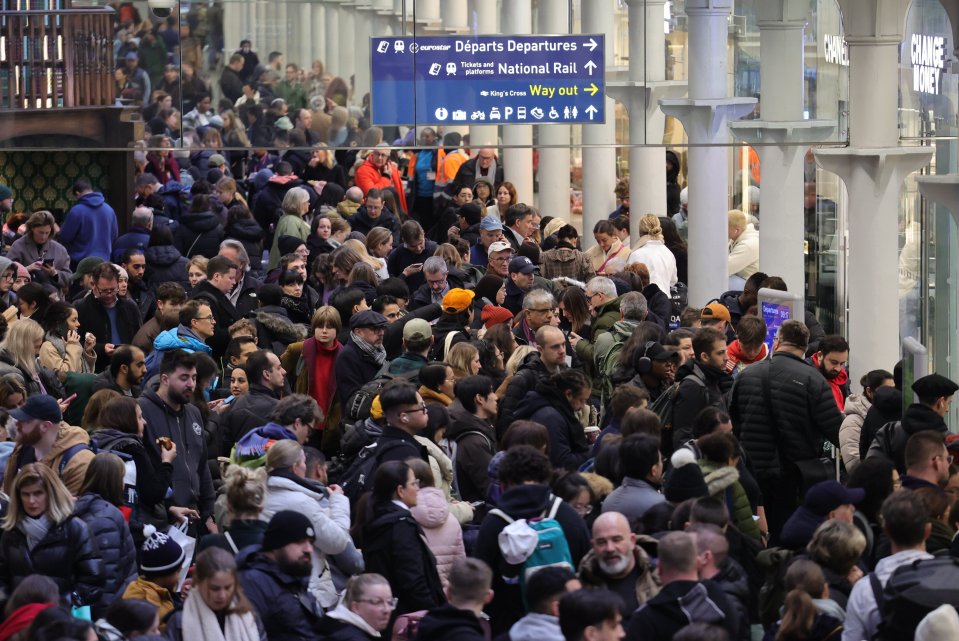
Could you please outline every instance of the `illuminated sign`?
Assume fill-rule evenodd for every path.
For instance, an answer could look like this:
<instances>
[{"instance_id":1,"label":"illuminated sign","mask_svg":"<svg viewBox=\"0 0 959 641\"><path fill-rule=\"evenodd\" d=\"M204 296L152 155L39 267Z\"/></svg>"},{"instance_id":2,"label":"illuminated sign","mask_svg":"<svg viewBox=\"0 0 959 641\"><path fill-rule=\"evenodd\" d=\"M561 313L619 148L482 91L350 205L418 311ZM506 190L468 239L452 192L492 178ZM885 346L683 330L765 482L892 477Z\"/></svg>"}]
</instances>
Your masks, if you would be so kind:
<instances>
[{"instance_id":1,"label":"illuminated sign","mask_svg":"<svg viewBox=\"0 0 959 641\"><path fill-rule=\"evenodd\" d=\"M828 34L824 36L824 49L826 62L843 66L849 66L848 48L842 35L830 35Z\"/></svg>"},{"instance_id":2,"label":"illuminated sign","mask_svg":"<svg viewBox=\"0 0 959 641\"><path fill-rule=\"evenodd\" d=\"M945 46L945 38L941 36L927 36L916 34L911 36L911 61L913 68L913 89L918 92L927 94L938 95L941 91L941 83L946 51Z\"/></svg>"}]
</instances>

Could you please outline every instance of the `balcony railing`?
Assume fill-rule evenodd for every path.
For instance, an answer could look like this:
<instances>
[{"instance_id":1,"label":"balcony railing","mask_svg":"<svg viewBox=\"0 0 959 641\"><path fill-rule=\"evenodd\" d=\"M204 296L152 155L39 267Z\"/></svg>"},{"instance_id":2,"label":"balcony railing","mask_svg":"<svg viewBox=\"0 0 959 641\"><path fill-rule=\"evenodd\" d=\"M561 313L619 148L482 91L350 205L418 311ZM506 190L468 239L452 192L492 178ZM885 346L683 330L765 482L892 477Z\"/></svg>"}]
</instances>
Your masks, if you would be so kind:
<instances>
[{"instance_id":1,"label":"balcony railing","mask_svg":"<svg viewBox=\"0 0 959 641\"><path fill-rule=\"evenodd\" d=\"M99 7L51 10L0 11L0 112L13 110L20 111L110 106L114 103L115 95L113 36L113 9Z\"/></svg>"}]
</instances>

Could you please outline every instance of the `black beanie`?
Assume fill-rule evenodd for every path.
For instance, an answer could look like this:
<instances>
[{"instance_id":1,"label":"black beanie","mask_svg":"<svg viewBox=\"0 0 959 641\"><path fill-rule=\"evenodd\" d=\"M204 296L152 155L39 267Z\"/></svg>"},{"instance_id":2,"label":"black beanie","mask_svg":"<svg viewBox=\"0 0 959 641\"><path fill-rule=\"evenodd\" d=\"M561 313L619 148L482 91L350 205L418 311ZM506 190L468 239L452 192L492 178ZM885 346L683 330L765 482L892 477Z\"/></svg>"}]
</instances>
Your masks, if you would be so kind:
<instances>
[{"instance_id":1,"label":"black beanie","mask_svg":"<svg viewBox=\"0 0 959 641\"><path fill-rule=\"evenodd\" d=\"M689 499L708 497L709 493L702 471L693 456L686 457L679 457L674 454L672 462L675 466L666 478L663 488L663 492L667 500L674 504L678 504Z\"/></svg>"},{"instance_id":2,"label":"black beanie","mask_svg":"<svg viewBox=\"0 0 959 641\"><path fill-rule=\"evenodd\" d=\"M285 510L276 513L270 520L264 533L261 550L266 552L278 549L292 543L300 542L307 539L315 540L315 533L311 520L302 514L291 510Z\"/></svg>"},{"instance_id":3,"label":"black beanie","mask_svg":"<svg viewBox=\"0 0 959 641\"><path fill-rule=\"evenodd\" d=\"M279 253L281 256L293 253L298 248L306 242L298 237L291 235L281 235L277 242L277 246Z\"/></svg>"}]
</instances>

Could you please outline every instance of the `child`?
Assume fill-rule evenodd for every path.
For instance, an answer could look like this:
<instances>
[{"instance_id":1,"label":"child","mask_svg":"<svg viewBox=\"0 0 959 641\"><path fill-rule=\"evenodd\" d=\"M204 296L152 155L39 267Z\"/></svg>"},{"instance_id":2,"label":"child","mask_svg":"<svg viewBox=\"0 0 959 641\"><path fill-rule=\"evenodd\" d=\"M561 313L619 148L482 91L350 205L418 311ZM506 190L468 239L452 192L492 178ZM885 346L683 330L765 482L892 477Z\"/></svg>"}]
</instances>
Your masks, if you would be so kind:
<instances>
[{"instance_id":1,"label":"child","mask_svg":"<svg viewBox=\"0 0 959 641\"><path fill-rule=\"evenodd\" d=\"M160 622L164 623L171 614L182 607L182 601L176 590L185 554L180 545L166 534L159 532L151 525L145 525L143 532L146 538L141 550L139 567L140 576L126 587L122 599L136 598L142 599L158 607Z\"/></svg>"},{"instance_id":2,"label":"child","mask_svg":"<svg viewBox=\"0 0 959 641\"><path fill-rule=\"evenodd\" d=\"M762 318L756 316L744 315L740 320L736 328L738 339L729 344L727 348L727 359L725 371L735 377L748 366L765 359L768 355L768 348L764 342L767 331L766 325Z\"/></svg>"}]
</instances>

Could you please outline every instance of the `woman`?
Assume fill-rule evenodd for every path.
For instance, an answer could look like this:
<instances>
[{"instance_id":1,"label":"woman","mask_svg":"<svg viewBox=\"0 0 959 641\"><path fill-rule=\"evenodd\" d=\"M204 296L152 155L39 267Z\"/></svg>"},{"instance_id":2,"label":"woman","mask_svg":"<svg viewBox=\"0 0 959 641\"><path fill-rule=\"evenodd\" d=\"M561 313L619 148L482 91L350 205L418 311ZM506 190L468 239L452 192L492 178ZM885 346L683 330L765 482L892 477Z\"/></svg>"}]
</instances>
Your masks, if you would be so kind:
<instances>
[{"instance_id":1,"label":"woman","mask_svg":"<svg viewBox=\"0 0 959 641\"><path fill-rule=\"evenodd\" d=\"M809 558L821 567L829 588L829 598L845 610L853 585L863 577L863 571L859 566L862 554L866 545L865 537L854 525L835 519L827 519L815 531L806 549Z\"/></svg>"},{"instance_id":2,"label":"woman","mask_svg":"<svg viewBox=\"0 0 959 641\"><path fill-rule=\"evenodd\" d=\"M324 608L332 607L338 600L327 565L326 556L342 553L350 545L350 502L337 485L324 487L305 478L306 470L306 461L302 446L294 440L284 440L275 443L268 451L266 456L267 482L267 497L261 518L267 520L281 510L294 510L307 516L312 523L315 533L313 561L314 568L310 580L310 590ZM329 503L327 508L321 502L328 498Z\"/></svg>"},{"instance_id":3,"label":"woman","mask_svg":"<svg viewBox=\"0 0 959 641\"><path fill-rule=\"evenodd\" d=\"M310 234L310 226L304 220L305 215L310 211L310 200L308 192L303 187L292 187L284 196L281 206L283 213L277 222L273 237L273 244L270 252L269 269L275 268L279 262L280 254L278 246L278 241L281 236L288 235L295 236L305 242Z\"/></svg>"},{"instance_id":4,"label":"woman","mask_svg":"<svg viewBox=\"0 0 959 641\"><path fill-rule=\"evenodd\" d=\"M57 229L55 218L50 211L40 210L31 214L26 223L26 233L12 244L7 256L10 260L24 265L30 273L34 281L43 284L52 284L59 288L67 287L71 283L72 273L70 266L70 258L67 248L52 238Z\"/></svg>"},{"instance_id":5,"label":"woman","mask_svg":"<svg viewBox=\"0 0 959 641\"><path fill-rule=\"evenodd\" d=\"M41 324L51 303L49 294L41 283L31 282L22 286L17 292L17 307L20 319L30 318Z\"/></svg>"},{"instance_id":6,"label":"woman","mask_svg":"<svg viewBox=\"0 0 959 641\"><path fill-rule=\"evenodd\" d=\"M58 398L62 398L62 386L53 371L37 362L44 338L44 332L41 326L30 318L19 320L10 327L0 350L0 365L5 365L5 372L18 374L29 396L36 394L49 394Z\"/></svg>"},{"instance_id":7,"label":"woman","mask_svg":"<svg viewBox=\"0 0 959 641\"><path fill-rule=\"evenodd\" d=\"M348 247L354 250L359 257L361 261L367 264L378 274L382 272L386 269L386 263L383 259L371 256L368 252L365 244L359 240L355 239L350 239L341 244L345 247Z\"/></svg>"},{"instance_id":8,"label":"woman","mask_svg":"<svg viewBox=\"0 0 959 641\"><path fill-rule=\"evenodd\" d=\"M237 564L233 555L219 548L210 548L199 554L196 559L192 585L182 611L174 613L167 622L166 635L172 641L266 641L266 634L253 608L244 595L239 582Z\"/></svg>"},{"instance_id":9,"label":"woman","mask_svg":"<svg viewBox=\"0 0 959 641\"><path fill-rule=\"evenodd\" d=\"M676 259L670 250L666 248L663 238L662 228L658 217L652 214L646 214L639 221L640 238L635 250L630 254L626 264L642 263L646 265L649 270L651 283L656 284L661 291L669 295L670 288L678 282Z\"/></svg>"},{"instance_id":10,"label":"woman","mask_svg":"<svg viewBox=\"0 0 959 641\"><path fill-rule=\"evenodd\" d=\"M169 137L165 135L152 135L149 140L150 151L147 152L148 171L155 176L163 186L172 181L179 182L180 178L179 165L171 151L172 143Z\"/></svg>"},{"instance_id":11,"label":"woman","mask_svg":"<svg viewBox=\"0 0 959 641\"><path fill-rule=\"evenodd\" d=\"M318 143L313 146L312 154L301 177L306 182L318 181L337 184L345 190L347 188L346 177L342 167L336 163L333 155L325 143Z\"/></svg>"},{"instance_id":12,"label":"woman","mask_svg":"<svg viewBox=\"0 0 959 641\"><path fill-rule=\"evenodd\" d=\"M516 188L511 182L505 181L496 189L496 207L495 211L501 220L505 220L506 212L510 206L517 204L518 200Z\"/></svg>"},{"instance_id":13,"label":"woman","mask_svg":"<svg viewBox=\"0 0 959 641\"><path fill-rule=\"evenodd\" d=\"M387 637L383 634L387 629L398 600L393 597L389 582L381 575L373 573L365 573L351 577L347 583L342 601L322 619L321 633L326 641L372 641Z\"/></svg>"},{"instance_id":14,"label":"woman","mask_svg":"<svg viewBox=\"0 0 959 641\"><path fill-rule=\"evenodd\" d=\"M175 282L181 284L188 292L192 287L191 282L192 278L188 276L189 262L176 248L173 243L173 233L168 226L155 225L150 234L149 245L143 254L146 262L145 280L150 287L155 288L165 282ZM202 276L205 280L206 259L198 256L195 261L203 260Z\"/></svg>"},{"instance_id":15,"label":"woman","mask_svg":"<svg viewBox=\"0 0 959 641\"><path fill-rule=\"evenodd\" d=\"M94 350L95 338L89 333L81 346L80 329L77 310L73 307L61 302L51 303L44 319L43 326L46 332L39 356L40 364L55 372L61 380L65 382L68 372L83 373L92 373L97 358Z\"/></svg>"},{"instance_id":16,"label":"woman","mask_svg":"<svg viewBox=\"0 0 959 641\"><path fill-rule=\"evenodd\" d=\"M586 254L592 261L596 274L602 276L610 276L615 270L609 270L610 267L618 267L617 271L621 271L629 257L629 247L623 244L617 236L616 226L610 220L601 220L593 227L593 234L597 244L587 250Z\"/></svg>"},{"instance_id":17,"label":"woman","mask_svg":"<svg viewBox=\"0 0 959 641\"><path fill-rule=\"evenodd\" d=\"M33 621L40 613L62 601L58 596L59 590L57 585L51 578L38 574L32 574L24 579L11 594L3 610L4 621L0 626L0 641L28 641L27 634L29 628Z\"/></svg>"},{"instance_id":18,"label":"woman","mask_svg":"<svg viewBox=\"0 0 959 641\"><path fill-rule=\"evenodd\" d=\"M785 574L785 587L787 591L782 611L781 619L771 626L764 636L762 641L839 641L842 636L843 627L841 617L842 613L835 608L835 602L830 608L831 594L821 568L811 561L800 559L791 564Z\"/></svg>"},{"instance_id":19,"label":"woman","mask_svg":"<svg viewBox=\"0 0 959 641\"><path fill-rule=\"evenodd\" d=\"M866 416L873 402L875 391L881 387L894 385L893 376L886 370L873 370L864 374L860 381L863 390L862 394L850 394L845 401L844 410L844 418L839 431L840 447L844 464L848 472L852 473L860 463L860 439L862 427Z\"/></svg>"},{"instance_id":20,"label":"woman","mask_svg":"<svg viewBox=\"0 0 959 641\"><path fill-rule=\"evenodd\" d=\"M373 488L364 521L359 528L361 539L356 545L362 549L366 570L381 574L393 585L402 587L396 609L397 615L435 607L445 602L442 585L436 566L436 559L426 543L422 529L410 516L410 509L417 505L419 482L409 465L401 461L387 461L379 465L374 475Z\"/></svg>"},{"instance_id":21,"label":"woman","mask_svg":"<svg viewBox=\"0 0 959 641\"><path fill-rule=\"evenodd\" d=\"M589 307L589 302L583 289L575 286L569 286L562 290L558 298L560 312L562 317L561 328L566 331L571 331L589 342L591 335L591 323L592 317Z\"/></svg>"},{"instance_id":22,"label":"woman","mask_svg":"<svg viewBox=\"0 0 959 641\"><path fill-rule=\"evenodd\" d=\"M489 179L485 177L478 177L473 187L474 202L480 203L483 207L492 207L496 201L493 195L493 186Z\"/></svg>"},{"instance_id":23,"label":"woman","mask_svg":"<svg viewBox=\"0 0 959 641\"><path fill-rule=\"evenodd\" d=\"M664 244L674 256L677 268L677 277L679 282L688 284L688 247L686 243L679 234L675 223L671 218L665 217L659 218L662 229Z\"/></svg>"},{"instance_id":24,"label":"woman","mask_svg":"<svg viewBox=\"0 0 959 641\"><path fill-rule=\"evenodd\" d=\"M202 281L207 280L206 271L209 260L205 257L201 256L192 257L188 262L188 283L191 290L197 286Z\"/></svg>"},{"instance_id":25,"label":"woman","mask_svg":"<svg viewBox=\"0 0 959 641\"><path fill-rule=\"evenodd\" d=\"M250 469L237 465L229 465L223 479L223 493L226 498L227 518L219 521L227 523L222 533L205 535L200 540L197 548L199 553L210 547L217 547L235 555L242 549L248 546L261 543L267 524L260 516L266 501L266 480L267 476L265 468Z\"/></svg>"},{"instance_id":26,"label":"woman","mask_svg":"<svg viewBox=\"0 0 959 641\"><path fill-rule=\"evenodd\" d=\"M452 404L454 386L456 381L455 373L451 366L440 363L431 363L421 368L419 376L420 385L418 392L427 404L433 403L447 407Z\"/></svg>"},{"instance_id":27,"label":"woman","mask_svg":"<svg viewBox=\"0 0 959 641\"><path fill-rule=\"evenodd\" d=\"M191 257L199 255L208 258L212 258L218 254L220 242L225 238L224 230L220 220L212 210L211 196L204 194L195 194L191 203L189 212L181 217L178 226L174 232L174 245L183 256Z\"/></svg>"},{"instance_id":28,"label":"woman","mask_svg":"<svg viewBox=\"0 0 959 641\"><path fill-rule=\"evenodd\" d=\"M69 492L51 468L38 463L24 465L13 482L8 510L3 522L3 534L0 540L0 582L8 595L28 575L38 573L48 576L56 582L61 595L75 594L82 605L95 605L101 600L104 566L93 537L87 525L73 514L74 502Z\"/></svg>"},{"instance_id":29,"label":"woman","mask_svg":"<svg viewBox=\"0 0 959 641\"><path fill-rule=\"evenodd\" d=\"M244 366L235 366L231 372L230 379L230 395L234 397L234 399L249 392L249 382L247 373Z\"/></svg>"},{"instance_id":30,"label":"woman","mask_svg":"<svg viewBox=\"0 0 959 641\"><path fill-rule=\"evenodd\" d=\"M376 271L377 276L382 280L389 278L389 273L387 269L385 260L393 248L393 235L388 229L381 227L374 227L367 236L366 245L366 249L368 253L373 259L381 261L382 265Z\"/></svg>"},{"instance_id":31,"label":"woman","mask_svg":"<svg viewBox=\"0 0 959 641\"><path fill-rule=\"evenodd\" d=\"M309 252L311 264L313 264L318 256L328 254L338 247L342 244L332 238L332 222L330 218L326 216L318 216L313 219L311 226L311 233L307 240L307 245Z\"/></svg>"},{"instance_id":32,"label":"woman","mask_svg":"<svg viewBox=\"0 0 959 641\"><path fill-rule=\"evenodd\" d=\"M225 231L225 237L240 240L250 259L250 269L254 274L262 272L262 264L263 230L253 217L248 207L243 203L238 203L228 208Z\"/></svg>"},{"instance_id":33,"label":"woman","mask_svg":"<svg viewBox=\"0 0 959 641\"><path fill-rule=\"evenodd\" d=\"M97 632L104 641L131 641L136 638L154 635L159 635L159 622L158 608L143 599L130 599L119 599L113 602L107 610L105 617L97 621L95 626Z\"/></svg>"},{"instance_id":34,"label":"woman","mask_svg":"<svg viewBox=\"0 0 959 641\"><path fill-rule=\"evenodd\" d=\"M537 385L533 391L528 392L523 402L518 408L514 416L515 419L525 419L545 425L549 431L550 443L550 460L555 468L563 468L574 471L585 461L589 453L589 444L586 439L583 426L576 415L584 408L592 390L590 381L581 371L569 369L555 374Z\"/></svg>"},{"instance_id":35,"label":"woman","mask_svg":"<svg viewBox=\"0 0 959 641\"><path fill-rule=\"evenodd\" d=\"M303 295L304 287L304 278L298 271L288 270L282 273L278 282L282 290L283 295L280 301L280 306L287 311L290 320L295 323L305 324L309 323L309 311Z\"/></svg>"},{"instance_id":36,"label":"woman","mask_svg":"<svg viewBox=\"0 0 959 641\"><path fill-rule=\"evenodd\" d=\"M419 459L410 459L407 463L413 471L419 483L416 505L411 508L412 515L423 531L430 549L436 557L438 575L445 589L448 583L449 573L455 561L466 556L463 540L462 529L459 523L450 511L450 504L442 489L436 486L430 464Z\"/></svg>"},{"instance_id":37,"label":"woman","mask_svg":"<svg viewBox=\"0 0 959 641\"><path fill-rule=\"evenodd\" d=\"M470 343L478 350L480 365L478 374L489 377L493 383L493 389L497 388L502 382L505 377L505 360L501 351L492 341L485 338L481 340L475 340Z\"/></svg>"},{"instance_id":38,"label":"woman","mask_svg":"<svg viewBox=\"0 0 959 641\"><path fill-rule=\"evenodd\" d=\"M495 275L487 274L481 278L477 284L475 291L475 299L479 301L485 300L486 302L476 303L485 305L487 302L501 307L505 298L506 288L505 279Z\"/></svg>"},{"instance_id":39,"label":"woman","mask_svg":"<svg viewBox=\"0 0 959 641\"><path fill-rule=\"evenodd\" d=\"M119 298L126 298L127 296L129 284L129 276L125 268L118 264L114 264L118 272L118 291L117 293Z\"/></svg>"},{"instance_id":40,"label":"woman","mask_svg":"<svg viewBox=\"0 0 959 641\"><path fill-rule=\"evenodd\" d=\"M93 616L97 618L103 615L110 604L122 594L127 584L137 579L137 551L125 518L118 508L124 504L124 478L127 467L117 455L107 452L101 452L96 455L88 465L82 489L74 507L74 515L85 522L96 542L104 566L104 582L99 603L93 604Z\"/></svg>"},{"instance_id":41,"label":"woman","mask_svg":"<svg viewBox=\"0 0 959 641\"><path fill-rule=\"evenodd\" d=\"M461 342L452 346L446 356L445 363L452 367L455 378L457 382L464 378L478 374L481 367L479 353L476 347L467 342Z\"/></svg>"},{"instance_id":42,"label":"woman","mask_svg":"<svg viewBox=\"0 0 959 641\"><path fill-rule=\"evenodd\" d=\"M577 472L560 472L551 484L552 493L571 506L584 520L593 512L595 499L593 491L587 480Z\"/></svg>"},{"instance_id":43,"label":"woman","mask_svg":"<svg viewBox=\"0 0 959 641\"><path fill-rule=\"evenodd\" d=\"M93 393L90 397L84 409L81 421L81 427L90 434L99 426L100 414L105 406L114 398L121 396L119 392L113 389L104 388Z\"/></svg>"},{"instance_id":44,"label":"woman","mask_svg":"<svg viewBox=\"0 0 959 641\"><path fill-rule=\"evenodd\" d=\"M504 377L505 375L506 365L517 347L516 339L511 330L509 323L504 322L493 325L489 328L483 336L483 340L494 346L498 352L503 363Z\"/></svg>"}]
</instances>

